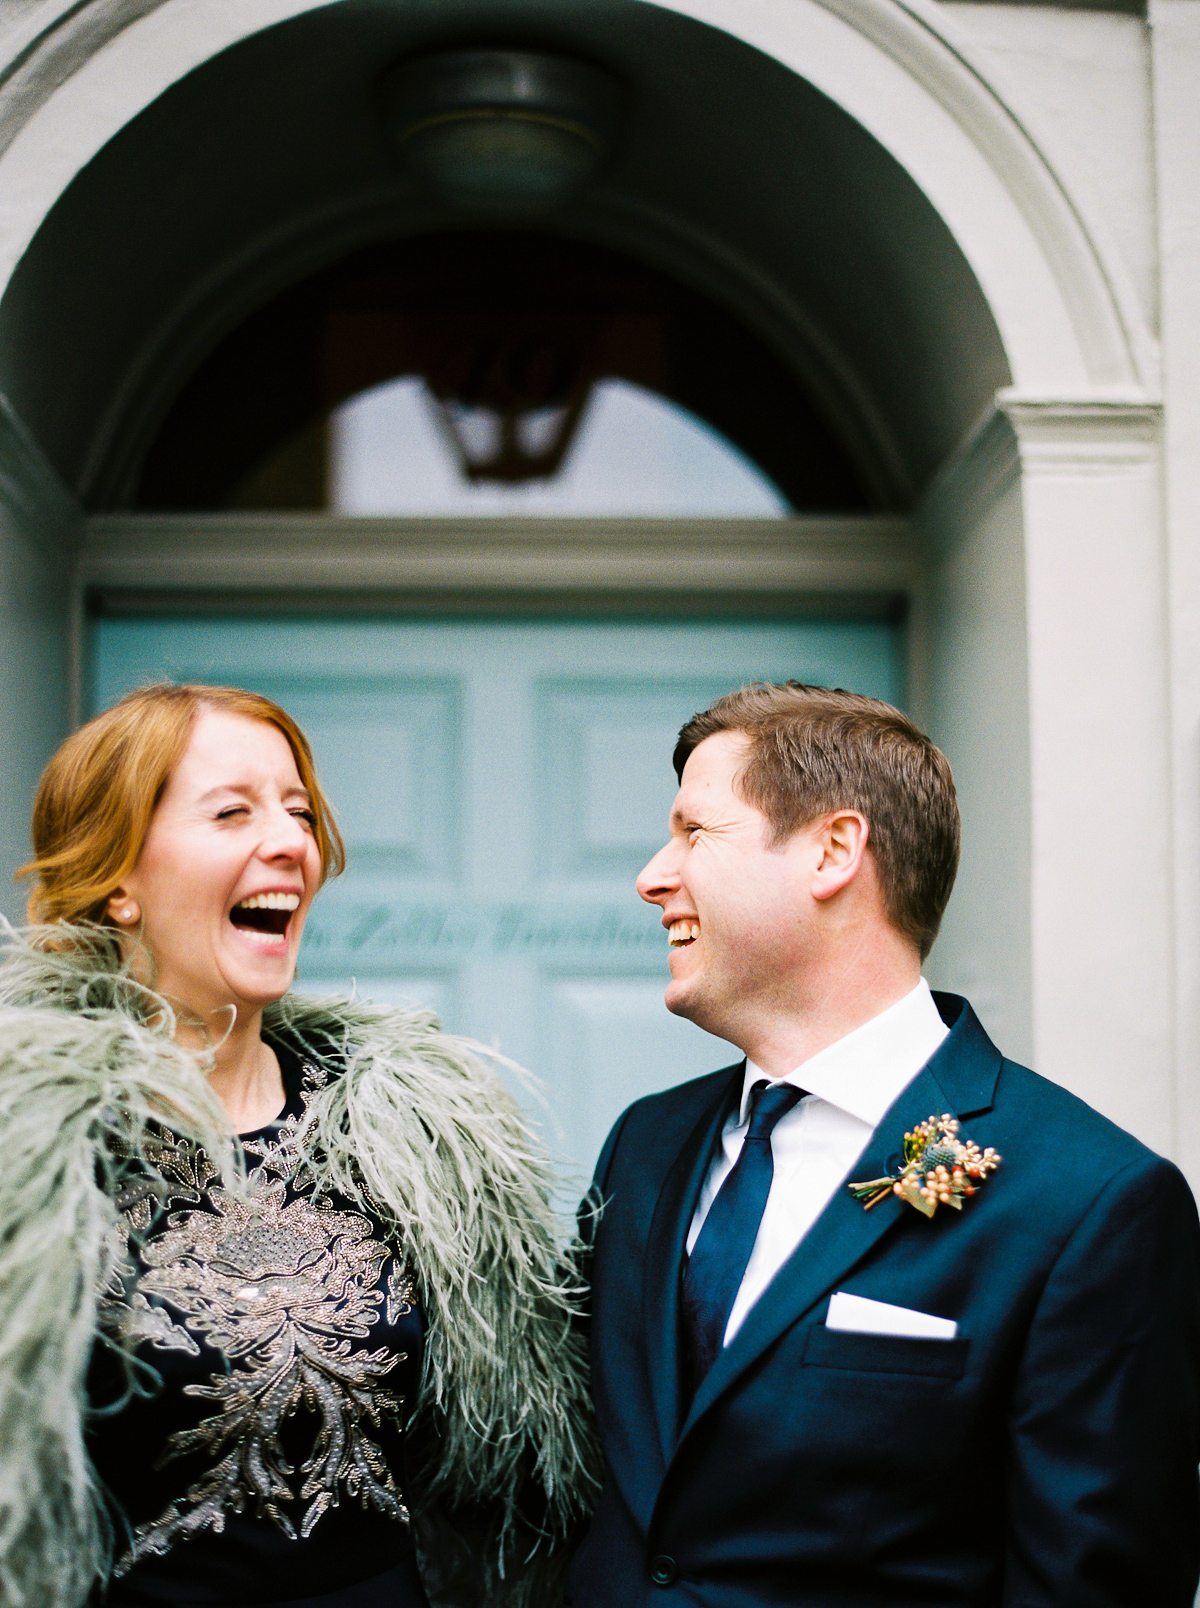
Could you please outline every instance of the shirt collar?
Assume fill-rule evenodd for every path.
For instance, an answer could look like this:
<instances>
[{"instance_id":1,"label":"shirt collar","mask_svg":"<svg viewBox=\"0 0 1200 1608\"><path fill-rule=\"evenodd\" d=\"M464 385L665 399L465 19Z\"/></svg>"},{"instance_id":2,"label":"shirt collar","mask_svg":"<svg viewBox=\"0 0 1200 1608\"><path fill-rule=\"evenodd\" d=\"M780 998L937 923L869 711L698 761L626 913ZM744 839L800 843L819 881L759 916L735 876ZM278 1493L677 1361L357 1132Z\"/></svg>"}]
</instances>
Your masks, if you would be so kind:
<instances>
[{"instance_id":1,"label":"shirt collar","mask_svg":"<svg viewBox=\"0 0 1200 1608\"><path fill-rule=\"evenodd\" d=\"M817 1096L874 1128L906 1085L927 1062L948 1034L924 977L908 995L810 1058L778 1081L787 1082ZM769 1076L753 1063L747 1060L740 1111L740 1125L746 1124L749 1095L753 1084Z\"/></svg>"}]
</instances>

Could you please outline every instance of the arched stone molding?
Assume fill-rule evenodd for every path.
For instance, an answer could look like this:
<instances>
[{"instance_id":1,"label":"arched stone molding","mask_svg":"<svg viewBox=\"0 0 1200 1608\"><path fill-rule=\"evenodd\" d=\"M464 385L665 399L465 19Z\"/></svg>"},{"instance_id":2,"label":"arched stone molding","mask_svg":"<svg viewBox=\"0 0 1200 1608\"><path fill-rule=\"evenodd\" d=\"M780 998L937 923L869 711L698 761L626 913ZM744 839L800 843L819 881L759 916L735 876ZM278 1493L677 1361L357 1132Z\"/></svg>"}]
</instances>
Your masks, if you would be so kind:
<instances>
[{"instance_id":1,"label":"arched stone molding","mask_svg":"<svg viewBox=\"0 0 1200 1608\"><path fill-rule=\"evenodd\" d=\"M946 225L988 302L1014 383L995 412L947 469L916 519L922 546L927 683L917 703L956 764L968 832L968 856L933 972L973 995L1001 1042L1167 1151L1179 1146L1173 1100L1179 1077L1172 1038L1172 874L1167 851L1132 902L1114 879L1113 850L1128 838L1131 785L1141 798L1169 796L1172 767L1167 716L1167 627L1155 339L1123 279L1118 259L1082 220L1070 193L953 27L929 0L639 0L644 7L706 24L778 61L854 118L912 178ZM0 35L0 220L0 293L57 199L93 156L153 101L203 63L259 31L332 4L325 0L41 0ZM1193 714L1176 716L1191 742Z\"/></svg>"},{"instance_id":2,"label":"arched stone molding","mask_svg":"<svg viewBox=\"0 0 1200 1608\"><path fill-rule=\"evenodd\" d=\"M915 179L946 222L975 272L996 317L1019 393L1044 397L1126 396L1133 400L1157 394L1157 351L1116 255L1095 240L1042 152L976 67L954 25L926 0L647 0L727 32L787 65L855 117ZM0 92L0 292L54 202L84 165L129 121L180 78L232 44L329 0L247 0L233 8L223 0L45 0L0 39L9 63Z\"/></svg>"},{"instance_id":3,"label":"arched stone molding","mask_svg":"<svg viewBox=\"0 0 1200 1608\"><path fill-rule=\"evenodd\" d=\"M989 163L1031 228L1063 294L1094 382L1099 386L1132 384L1153 394L1158 390L1158 347L1144 319L1124 263L1094 223L1085 223L1070 191L999 89L973 59L972 43L953 18L931 0L820 0L824 7L872 42L943 107ZM789 62L868 126L920 182L926 170L918 137L902 152L895 140L918 130L904 119L875 115L881 127L872 126L872 96L861 78L839 74L835 56L827 84L814 76L819 69L808 50L803 63ZM937 178L932 172L926 192L953 228L958 213L954 195L942 196ZM973 234L957 235L977 271L968 244ZM689 14L700 15L699 8L689 4Z\"/></svg>"}]
</instances>

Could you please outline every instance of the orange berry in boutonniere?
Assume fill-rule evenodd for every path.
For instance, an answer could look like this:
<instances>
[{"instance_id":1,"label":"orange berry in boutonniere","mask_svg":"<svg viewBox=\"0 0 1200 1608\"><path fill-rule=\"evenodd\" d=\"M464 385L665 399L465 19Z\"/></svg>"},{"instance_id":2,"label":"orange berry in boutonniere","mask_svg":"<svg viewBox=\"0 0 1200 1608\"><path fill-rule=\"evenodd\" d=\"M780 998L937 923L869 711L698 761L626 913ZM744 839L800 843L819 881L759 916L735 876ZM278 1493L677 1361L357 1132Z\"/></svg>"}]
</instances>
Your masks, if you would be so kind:
<instances>
[{"instance_id":1,"label":"orange berry in boutonniere","mask_svg":"<svg viewBox=\"0 0 1200 1608\"><path fill-rule=\"evenodd\" d=\"M961 1138L959 1121L951 1113L930 1117L904 1136L903 1161L898 1173L847 1185L868 1211L891 1193L898 1196L931 1219L940 1204L961 1212L965 1200L974 1196L987 1177L1000 1166L1002 1158L992 1147L981 1148L974 1142Z\"/></svg>"}]
</instances>

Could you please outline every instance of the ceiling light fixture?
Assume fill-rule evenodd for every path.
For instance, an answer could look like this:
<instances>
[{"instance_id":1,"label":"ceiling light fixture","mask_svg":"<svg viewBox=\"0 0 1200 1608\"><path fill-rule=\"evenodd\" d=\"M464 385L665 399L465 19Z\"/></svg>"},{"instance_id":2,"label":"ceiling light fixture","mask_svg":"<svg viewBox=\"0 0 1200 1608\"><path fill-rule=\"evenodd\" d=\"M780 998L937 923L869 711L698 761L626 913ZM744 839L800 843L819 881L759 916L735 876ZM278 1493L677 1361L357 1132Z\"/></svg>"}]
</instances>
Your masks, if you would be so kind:
<instances>
[{"instance_id":1,"label":"ceiling light fixture","mask_svg":"<svg viewBox=\"0 0 1200 1608\"><path fill-rule=\"evenodd\" d=\"M619 84L607 72L573 59L526 51L489 49L446 52L413 59L396 68L384 83L384 113L389 140L411 174L427 190L450 207L480 213L529 213L549 210L569 199L597 175L612 151L619 128L623 96Z\"/></svg>"}]
</instances>

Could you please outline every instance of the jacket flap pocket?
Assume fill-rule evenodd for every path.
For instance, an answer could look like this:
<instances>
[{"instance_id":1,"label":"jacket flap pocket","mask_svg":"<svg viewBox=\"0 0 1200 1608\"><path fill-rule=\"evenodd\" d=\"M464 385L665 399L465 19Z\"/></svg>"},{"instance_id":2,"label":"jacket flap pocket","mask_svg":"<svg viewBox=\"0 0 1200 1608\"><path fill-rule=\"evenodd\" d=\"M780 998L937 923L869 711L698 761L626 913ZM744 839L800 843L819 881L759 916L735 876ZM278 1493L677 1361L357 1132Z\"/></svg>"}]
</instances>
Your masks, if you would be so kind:
<instances>
[{"instance_id":1,"label":"jacket flap pocket","mask_svg":"<svg viewBox=\"0 0 1200 1608\"><path fill-rule=\"evenodd\" d=\"M858 1371L961 1378L964 1374L968 1343L967 1339L939 1340L870 1334L827 1329L822 1325L809 1327L802 1357L803 1365Z\"/></svg>"}]
</instances>

